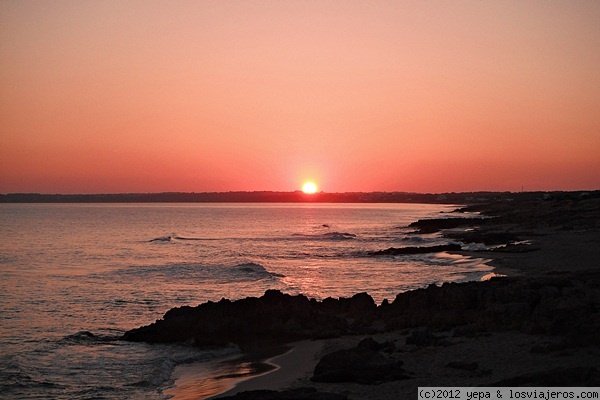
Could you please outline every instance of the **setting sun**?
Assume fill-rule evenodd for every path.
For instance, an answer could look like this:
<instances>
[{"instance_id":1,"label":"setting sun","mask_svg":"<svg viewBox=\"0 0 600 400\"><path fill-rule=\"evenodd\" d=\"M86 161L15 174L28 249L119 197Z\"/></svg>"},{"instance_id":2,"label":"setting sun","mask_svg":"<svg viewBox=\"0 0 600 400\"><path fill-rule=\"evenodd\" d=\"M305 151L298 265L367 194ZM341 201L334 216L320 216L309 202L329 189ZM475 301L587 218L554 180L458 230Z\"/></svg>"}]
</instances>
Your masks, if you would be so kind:
<instances>
[{"instance_id":1,"label":"setting sun","mask_svg":"<svg viewBox=\"0 0 600 400\"><path fill-rule=\"evenodd\" d=\"M317 192L317 187L315 183L311 182L307 182L303 184L302 191L307 194L313 194Z\"/></svg>"}]
</instances>

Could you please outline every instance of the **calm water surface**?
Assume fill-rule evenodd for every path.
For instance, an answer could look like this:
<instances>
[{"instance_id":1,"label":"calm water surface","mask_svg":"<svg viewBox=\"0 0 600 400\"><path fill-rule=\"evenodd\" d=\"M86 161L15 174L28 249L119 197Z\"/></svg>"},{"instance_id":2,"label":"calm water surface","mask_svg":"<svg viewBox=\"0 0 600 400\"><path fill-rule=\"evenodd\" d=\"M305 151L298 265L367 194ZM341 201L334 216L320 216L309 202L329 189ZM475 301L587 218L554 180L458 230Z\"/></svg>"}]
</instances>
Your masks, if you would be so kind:
<instances>
[{"instance_id":1,"label":"calm water surface","mask_svg":"<svg viewBox=\"0 0 600 400\"><path fill-rule=\"evenodd\" d=\"M198 304L205 301L261 295L266 289L278 289L291 294L301 293L317 298L349 296L366 290L379 303L385 298L392 300L398 292L446 281L477 280L492 269L482 262L442 253L413 256L368 257L366 253L391 247L436 245L448 242L437 235L408 235L407 224L421 218L440 217L440 211L450 212L455 206L398 204L216 204L0 204L0 226L3 236L0 247L0 397L27 399L81 399L166 398L162 391L171 384L171 373L177 364L208 360L237 350L225 349L209 351L183 346L128 343L115 340L126 330L153 322L172 307Z\"/></svg>"}]
</instances>

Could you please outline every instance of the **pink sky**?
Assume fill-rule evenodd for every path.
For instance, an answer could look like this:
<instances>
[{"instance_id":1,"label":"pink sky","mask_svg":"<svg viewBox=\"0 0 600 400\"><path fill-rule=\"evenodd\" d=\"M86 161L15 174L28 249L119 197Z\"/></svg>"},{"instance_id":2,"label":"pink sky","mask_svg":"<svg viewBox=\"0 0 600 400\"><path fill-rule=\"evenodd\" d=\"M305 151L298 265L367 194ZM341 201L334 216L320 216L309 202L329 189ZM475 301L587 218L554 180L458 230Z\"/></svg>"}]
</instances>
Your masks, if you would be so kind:
<instances>
[{"instance_id":1,"label":"pink sky","mask_svg":"<svg viewBox=\"0 0 600 400\"><path fill-rule=\"evenodd\" d=\"M600 2L596 1L155 1L0 1L0 192L73 193L260 190L298 190L310 178L324 191L407 191L430 192L493 190L600 190Z\"/></svg>"}]
</instances>

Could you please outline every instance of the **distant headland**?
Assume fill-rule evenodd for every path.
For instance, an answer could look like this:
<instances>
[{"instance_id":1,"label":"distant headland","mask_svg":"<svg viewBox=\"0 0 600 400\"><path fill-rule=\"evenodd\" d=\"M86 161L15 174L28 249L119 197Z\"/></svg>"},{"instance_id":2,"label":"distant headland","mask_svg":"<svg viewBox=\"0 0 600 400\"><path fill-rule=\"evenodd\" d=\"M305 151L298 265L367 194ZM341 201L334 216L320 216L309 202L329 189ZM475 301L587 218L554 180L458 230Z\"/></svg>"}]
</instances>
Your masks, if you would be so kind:
<instances>
[{"instance_id":1,"label":"distant headland","mask_svg":"<svg viewBox=\"0 0 600 400\"><path fill-rule=\"evenodd\" d=\"M300 191L283 192L277 191L232 191L228 192L183 192L137 193L93 194L58 194L18 193L0 194L0 203L199 203L220 202L251 203L270 202L293 203L421 203L458 204L486 202L491 200L532 199L569 197L567 198L596 197L600 195L600 191L509 192L414 193L406 192L354 192L332 193L320 192L312 194L307 194Z\"/></svg>"}]
</instances>

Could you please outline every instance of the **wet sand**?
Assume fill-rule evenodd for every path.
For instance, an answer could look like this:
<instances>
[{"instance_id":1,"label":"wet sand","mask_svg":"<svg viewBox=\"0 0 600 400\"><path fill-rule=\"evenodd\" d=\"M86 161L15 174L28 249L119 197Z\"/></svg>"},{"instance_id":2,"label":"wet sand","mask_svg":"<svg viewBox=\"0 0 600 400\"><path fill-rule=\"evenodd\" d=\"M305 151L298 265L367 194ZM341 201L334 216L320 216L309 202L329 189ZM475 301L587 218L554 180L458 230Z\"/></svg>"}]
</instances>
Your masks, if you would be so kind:
<instances>
[{"instance_id":1,"label":"wet sand","mask_svg":"<svg viewBox=\"0 0 600 400\"><path fill-rule=\"evenodd\" d=\"M209 398L228 391L236 387L241 383L251 378L255 378L272 373L281 368L273 361L280 356L294 350L295 345L282 345L266 347L246 352L241 355L233 355L205 362L186 364L176 367L172 377L175 381L174 386L165 391L166 396L178 400L196 400Z\"/></svg>"}]
</instances>

